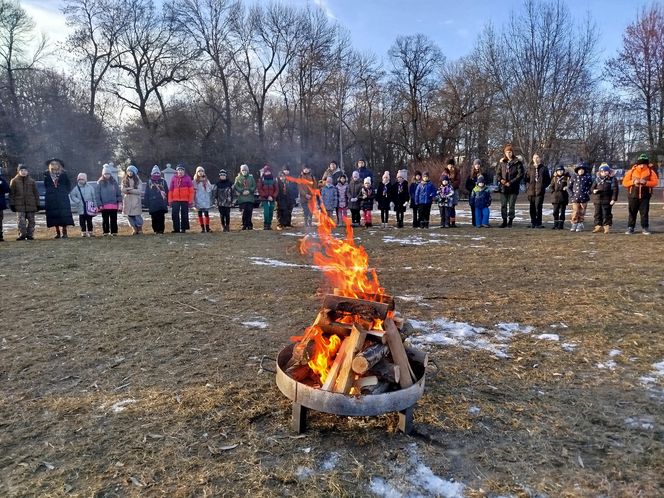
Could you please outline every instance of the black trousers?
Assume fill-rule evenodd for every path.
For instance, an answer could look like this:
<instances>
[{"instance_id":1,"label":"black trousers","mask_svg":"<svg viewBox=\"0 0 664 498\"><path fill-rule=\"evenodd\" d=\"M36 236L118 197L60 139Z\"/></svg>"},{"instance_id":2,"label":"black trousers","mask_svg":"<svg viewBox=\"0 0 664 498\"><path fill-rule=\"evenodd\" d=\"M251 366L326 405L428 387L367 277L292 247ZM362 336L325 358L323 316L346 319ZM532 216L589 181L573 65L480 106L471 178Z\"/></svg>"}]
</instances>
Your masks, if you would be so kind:
<instances>
[{"instance_id":1,"label":"black trousers","mask_svg":"<svg viewBox=\"0 0 664 498\"><path fill-rule=\"evenodd\" d=\"M431 204L420 204L417 206L418 210L418 220L420 224L420 227L424 228L429 226L430 214L431 208Z\"/></svg>"},{"instance_id":2,"label":"black trousers","mask_svg":"<svg viewBox=\"0 0 664 498\"><path fill-rule=\"evenodd\" d=\"M544 199L544 195L539 195L537 196L528 196L529 201L530 205L530 213L531 223L533 227L542 225L542 211Z\"/></svg>"},{"instance_id":3,"label":"black trousers","mask_svg":"<svg viewBox=\"0 0 664 498\"><path fill-rule=\"evenodd\" d=\"M637 214L640 214L641 227L645 229L649 228L649 205L650 197L638 199L629 197L628 200L628 225L631 229L635 227L636 223Z\"/></svg>"},{"instance_id":4,"label":"black trousers","mask_svg":"<svg viewBox=\"0 0 664 498\"><path fill-rule=\"evenodd\" d=\"M403 227L404 219L404 211L402 210L396 210L396 214L397 226L398 228L402 228Z\"/></svg>"},{"instance_id":5,"label":"black trousers","mask_svg":"<svg viewBox=\"0 0 664 498\"><path fill-rule=\"evenodd\" d=\"M451 227L451 220L453 207L447 206L439 206L440 216L440 227Z\"/></svg>"},{"instance_id":6,"label":"black trousers","mask_svg":"<svg viewBox=\"0 0 664 498\"><path fill-rule=\"evenodd\" d=\"M113 234L118 234L117 215L117 209L107 209L101 211L102 217L102 225L103 233L106 234L110 233Z\"/></svg>"},{"instance_id":7,"label":"black trousers","mask_svg":"<svg viewBox=\"0 0 664 498\"><path fill-rule=\"evenodd\" d=\"M501 215L504 221L509 218L510 221L514 219L515 215L515 206L518 194L514 193L507 194L505 193L501 193Z\"/></svg>"},{"instance_id":8,"label":"black trousers","mask_svg":"<svg viewBox=\"0 0 664 498\"><path fill-rule=\"evenodd\" d=\"M172 212L173 230L176 232L183 232L190 229L189 218L189 206L188 202L184 201L173 201L172 204Z\"/></svg>"},{"instance_id":9,"label":"black trousers","mask_svg":"<svg viewBox=\"0 0 664 498\"><path fill-rule=\"evenodd\" d=\"M239 205L242 211L242 225L243 229L253 228L252 217L253 213L254 203L252 202L246 202Z\"/></svg>"},{"instance_id":10,"label":"black trousers","mask_svg":"<svg viewBox=\"0 0 664 498\"><path fill-rule=\"evenodd\" d=\"M565 203L553 203L553 213L554 221L564 222L565 218L565 213L567 204Z\"/></svg>"},{"instance_id":11,"label":"black trousers","mask_svg":"<svg viewBox=\"0 0 664 498\"><path fill-rule=\"evenodd\" d=\"M80 214L79 217L79 224L82 232L92 232L93 230L92 216L90 215L84 214Z\"/></svg>"},{"instance_id":12,"label":"black trousers","mask_svg":"<svg viewBox=\"0 0 664 498\"><path fill-rule=\"evenodd\" d=\"M613 221L612 210L612 205L608 203L594 203L594 226L611 226Z\"/></svg>"},{"instance_id":13,"label":"black trousers","mask_svg":"<svg viewBox=\"0 0 664 498\"><path fill-rule=\"evenodd\" d=\"M159 234L163 234L165 230L165 211L158 211L156 212L150 213L151 219L151 225L154 232Z\"/></svg>"},{"instance_id":14,"label":"black trousers","mask_svg":"<svg viewBox=\"0 0 664 498\"><path fill-rule=\"evenodd\" d=\"M419 210L418 206L414 206L412 207L413 217L412 225L415 229L420 227L419 216Z\"/></svg>"},{"instance_id":15,"label":"black trousers","mask_svg":"<svg viewBox=\"0 0 664 498\"><path fill-rule=\"evenodd\" d=\"M381 216L381 223L388 223L389 221L389 209L382 209L380 210Z\"/></svg>"},{"instance_id":16,"label":"black trousers","mask_svg":"<svg viewBox=\"0 0 664 498\"><path fill-rule=\"evenodd\" d=\"M350 209L351 213L351 223L359 226L361 221L361 214L360 209Z\"/></svg>"},{"instance_id":17,"label":"black trousers","mask_svg":"<svg viewBox=\"0 0 664 498\"><path fill-rule=\"evenodd\" d=\"M219 206L219 210L221 221L222 228L225 230L229 230L230 222L230 212L231 208L229 207Z\"/></svg>"},{"instance_id":18,"label":"black trousers","mask_svg":"<svg viewBox=\"0 0 664 498\"><path fill-rule=\"evenodd\" d=\"M291 226L292 222L292 211L293 207L291 205L277 202L277 217L278 225L283 227L287 227Z\"/></svg>"}]
</instances>

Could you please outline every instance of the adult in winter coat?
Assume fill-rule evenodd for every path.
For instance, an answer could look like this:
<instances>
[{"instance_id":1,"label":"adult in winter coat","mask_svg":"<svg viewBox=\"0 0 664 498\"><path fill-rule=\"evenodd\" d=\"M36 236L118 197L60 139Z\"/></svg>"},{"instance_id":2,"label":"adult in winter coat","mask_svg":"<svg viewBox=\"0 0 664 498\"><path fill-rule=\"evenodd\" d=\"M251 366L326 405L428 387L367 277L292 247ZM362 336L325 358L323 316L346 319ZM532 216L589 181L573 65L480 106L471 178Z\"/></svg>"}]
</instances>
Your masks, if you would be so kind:
<instances>
[{"instance_id":1,"label":"adult in winter coat","mask_svg":"<svg viewBox=\"0 0 664 498\"><path fill-rule=\"evenodd\" d=\"M568 173L565 170L564 166L558 165L555 169L550 186L551 194L551 200L553 208L554 225L553 228L554 230L558 229L562 230L564 228L565 212L569 201L568 184L570 178Z\"/></svg>"},{"instance_id":2,"label":"adult in winter coat","mask_svg":"<svg viewBox=\"0 0 664 498\"><path fill-rule=\"evenodd\" d=\"M194 190L194 206L197 211L199 225L201 229L201 233L207 233L211 232L210 225L209 210L212 205L212 185L208 178L204 169L202 166L198 166L195 171L195 174L192 182Z\"/></svg>"},{"instance_id":3,"label":"adult in winter coat","mask_svg":"<svg viewBox=\"0 0 664 498\"><path fill-rule=\"evenodd\" d=\"M511 144L507 144L504 148L504 154L498 165L496 172L496 176L500 187L501 199L501 211L502 221L501 228L507 227L511 228L515 214L515 206L520 187L521 181L524 175L524 168L522 163L514 154L513 149Z\"/></svg>"},{"instance_id":4,"label":"adult in winter coat","mask_svg":"<svg viewBox=\"0 0 664 498\"><path fill-rule=\"evenodd\" d=\"M337 209L339 196L338 195L338 191L335 185L332 176L328 176L325 182L325 184L321 189L321 200L322 204L325 208L326 213L329 218L332 218Z\"/></svg>"},{"instance_id":5,"label":"adult in winter coat","mask_svg":"<svg viewBox=\"0 0 664 498\"><path fill-rule=\"evenodd\" d=\"M608 234L613 221L612 212L612 208L617 200L619 191L618 181L611 175L611 167L606 163L602 163L598 169L598 173L591 187L592 199L594 206L594 225L593 233L598 233L603 232Z\"/></svg>"},{"instance_id":6,"label":"adult in winter coat","mask_svg":"<svg viewBox=\"0 0 664 498\"><path fill-rule=\"evenodd\" d=\"M64 165L62 161L54 158L45 162L48 169L44 174L44 178L47 227L55 227L56 231L55 239L67 238L67 226L74 226L69 196L72 186L69 178L67 174L64 170Z\"/></svg>"},{"instance_id":7,"label":"adult in winter coat","mask_svg":"<svg viewBox=\"0 0 664 498\"><path fill-rule=\"evenodd\" d=\"M376 189L376 201L381 214L381 227L383 228L387 227L389 220L389 214L390 204L394 201L393 185L391 182L389 171L385 171L382 176L382 180Z\"/></svg>"},{"instance_id":8,"label":"adult in winter coat","mask_svg":"<svg viewBox=\"0 0 664 498\"><path fill-rule=\"evenodd\" d=\"M324 185L328 177L332 177L334 187L338 183L339 177L344 173L339 167L335 161L331 161L327 169L323 174L321 181L322 184L321 187Z\"/></svg>"},{"instance_id":9,"label":"adult in winter coat","mask_svg":"<svg viewBox=\"0 0 664 498\"><path fill-rule=\"evenodd\" d=\"M39 194L37 189L35 180L30 177L27 167L23 164L19 164L17 174L10 182L10 194L9 201L11 211L17 213L18 236L17 240L33 240L35 225L35 214L38 210L39 202Z\"/></svg>"},{"instance_id":10,"label":"adult in winter coat","mask_svg":"<svg viewBox=\"0 0 664 498\"><path fill-rule=\"evenodd\" d=\"M166 181L162 177L159 167L156 165L152 168L150 177L146 184L145 195L145 202L151 217L151 222L152 228L155 234L163 234L165 230L165 215L168 211L168 187Z\"/></svg>"},{"instance_id":11,"label":"adult in winter coat","mask_svg":"<svg viewBox=\"0 0 664 498\"><path fill-rule=\"evenodd\" d=\"M255 198L256 184L254 177L249 172L249 167L245 164L240 165L240 172L237 176L234 182L234 188L236 195L238 204L242 212L242 230L253 230L252 218Z\"/></svg>"},{"instance_id":12,"label":"adult in winter coat","mask_svg":"<svg viewBox=\"0 0 664 498\"><path fill-rule=\"evenodd\" d=\"M363 182L358 171L353 171L348 188L348 196L349 200L348 205L351 212L351 223L353 227L359 227L361 220L360 197L361 190L363 186Z\"/></svg>"},{"instance_id":13,"label":"adult in winter coat","mask_svg":"<svg viewBox=\"0 0 664 498\"><path fill-rule=\"evenodd\" d=\"M142 234L142 229L144 222L142 215L142 208L141 191L142 182L138 175L138 170L136 166L130 165L127 169L121 183L121 188L123 196L123 207L122 212L127 218L129 223L132 228L132 234L137 235Z\"/></svg>"},{"instance_id":14,"label":"adult in winter coat","mask_svg":"<svg viewBox=\"0 0 664 498\"><path fill-rule=\"evenodd\" d=\"M347 215L347 211L349 199L348 194L348 186L346 174L342 174L339 178L335 188L337 189L337 208L336 212L337 218L337 225L342 226L346 221Z\"/></svg>"},{"instance_id":15,"label":"adult in winter coat","mask_svg":"<svg viewBox=\"0 0 664 498\"><path fill-rule=\"evenodd\" d=\"M447 162L445 169L446 170L442 173L447 175L449 179L450 184L455 191L458 191L460 188L461 181L459 169L456 166L455 160L451 157Z\"/></svg>"},{"instance_id":16,"label":"adult in winter coat","mask_svg":"<svg viewBox=\"0 0 664 498\"><path fill-rule=\"evenodd\" d=\"M572 225L570 231L582 232L584 228L584 220L588 201L590 200L590 192L593 179L587 171L588 169L583 162L577 164L575 170L575 175L571 178L568 188L572 205Z\"/></svg>"},{"instance_id":17,"label":"adult in winter coat","mask_svg":"<svg viewBox=\"0 0 664 498\"><path fill-rule=\"evenodd\" d=\"M641 154L638 158L636 163L625 175L623 179L623 186L628 189L628 229L626 233L630 234L634 233L637 214L640 215L641 226L643 235L649 235L649 205L652 194L653 188L657 186L659 180L656 172L649 165L649 160L647 154Z\"/></svg>"},{"instance_id":18,"label":"adult in winter coat","mask_svg":"<svg viewBox=\"0 0 664 498\"><path fill-rule=\"evenodd\" d=\"M373 172L369 169L367 168L366 163L363 159L361 159L357 161L356 166L356 170L359 174L360 180L364 181L364 179L368 177L372 179L372 185L373 183Z\"/></svg>"},{"instance_id":19,"label":"adult in winter coat","mask_svg":"<svg viewBox=\"0 0 664 498\"><path fill-rule=\"evenodd\" d=\"M300 176L300 180L304 183L298 183L298 193L299 191L300 204L303 210L304 222L305 227L311 227L313 223L313 216L312 209L316 209L311 203L313 198L313 194L312 190L316 189L316 181L312 174L310 169L307 165L303 165Z\"/></svg>"},{"instance_id":20,"label":"adult in winter coat","mask_svg":"<svg viewBox=\"0 0 664 498\"><path fill-rule=\"evenodd\" d=\"M264 230L271 230L277 196L278 196L278 182L274 179L271 167L269 165L265 165L262 170L258 183L258 190L263 209L264 225Z\"/></svg>"},{"instance_id":21,"label":"adult in winter coat","mask_svg":"<svg viewBox=\"0 0 664 498\"><path fill-rule=\"evenodd\" d=\"M424 172L422 176L422 180L415 190L415 200L418 210L418 219L420 224L420 228L429 228L431 206L437 194L437 189L430 180L427 172Z\"/></svg>"},{"instance_id":22,"label":"adult in winter coat","mask_svg":"<svg viewBox=\"0 0 664 498\"><path fill-rule=\"evenodd\" d=\"M417 202L416 191L421 183L422 179L422 174L418 169L414 173L414 179L409 188L410 206L412 213L413 218L412 223L413 228L420 228L419 213Z\"/></svg>"},{"instance_id":23,"label":"adult in winter coat","mask_svg":"<svg viewBox=\"0 0 664 498\"><path fill-rule=\"evenodd\" d=\"M397 222L397 228L403 228L404 214L408 206L410 198L409 189L409 185L405 178L405 173L399 172L397 175L397 181L394 186L393 191L395 210Z\"/></svg>"},{"instance_id":24,"label":"adult in winter coat","mask_svg":"<svg viewBox=\"0 0 664 498\"><path fill-rule=\"evenodd\" d=\"M178 164L176 168L176 174L171 180L169 187L168 196L169 204L171 208L173 227L172 233L184 233L190 228L189 215L189 209L193 207L194 195L194 189L192 180L190 176L186 174L186 170L182 164Z\"/></svg>"},{"instance_id":25,"label":"adult in winter coat","mask_svg":"<svg viewBox=\"0 0 664 498\"><path fill-rule=\"evenodd\" d=\"M530 228L545 228L542 224L542 212L544 197L545 193L551 182L550 174L548 169L543 163L539 154L535 153L532 158L532 162L529 166L525 175L526 191L530 205L530 213L531 223Z\"/></svg>"},{"instance_id":26,"label":"adult in winter coat","mask_svg":"<svg viewBox=\"0 0 664 498\"><path fill-rule=\"evenodd\" d=\"M98 201L102 217L102 228L104 236L117 236L118 231L117 218L118 211L122 206L122 193L119 185L106 165L102 169L102 174L98 181L96 188L96 197Z\"/></svg>"},{"instance_id":27,"label":"adult in winter coat","mask_svg":"<svg viewBox=\"0 0 664 498\"><path fill-rule=\"evenodd\" d=\"M93 224L92 222L93 216L97 214L98 204L96 197L95 187L87 183L87 174L83 173L79 173L77 177L77 183L70 193L70 198L71 202L75 207L79 215L79 221L82 237L93 237Z\"/></svg>"},{"instance_id":28,"label":"adult in winter coat","mask_svg":"<svg viewBox=\"0 0 664 498\"><path fill-rule=\"evenodd\" d=\"M480 227L489 228L490 205L492 200L491 193L488 187L487 187L483 176L479 175L477 178L477 182L469 197L469 202L471 210L475 211L475 215L476 227Z\"/></svg>"},{"instance_id":29,"label":"adult in winter coat","mask_svg":"<svg viewBox=\"0 0 664 498\"><path fill-rule=\"evenodd\" d=\"M6 200L5 196L10 192L9 183L0 172L0 242L4 241L3 234L3 225L4 211L7 207Z\"/></svg>"},{"instance_id":30,"label":"adult in winter coat","mask_svg":"<svg viewBox=\"0 0 664 498\"><path fill-rule=\"evenodd\" d=\"M222 229L223 232L230 232L230 211L233 204L234 192L233 183L228 178L227 170L223 169L219 171L219 180L215 185L213 191L213 196L214 202L218 207L220 214Z\"/></svg>"},{"instance_id":31,"label":"adult in winter coat","mask_svg":"<svg viewBox=\"0 0 664 498\"><path fill-rule=\"evenodd\" d=\"M277 202L277 229L280 230L288 227L292 227L292 211L296 203L298 192L298 185L289 179L290 175L290 170L285 166L280 173L277 180L277 185L278 191L276 200Z\"/></svg>"},{"instance_id":32,"label":"adult in winter coat","mask_svg":"<svg viewBox=\"0 0 664 498\"><path fill-rule=\"evenodd\" d=\"M479 159L475 159L472 165L468 176L465 182L465 188L468 193L469 199L473 190L477 183L477 178L482 175L485 180L484 174L481 167L481 162ZM475 216L475 210L471 209L472 226L477 226Z\"/></svg>"}]
</instances>

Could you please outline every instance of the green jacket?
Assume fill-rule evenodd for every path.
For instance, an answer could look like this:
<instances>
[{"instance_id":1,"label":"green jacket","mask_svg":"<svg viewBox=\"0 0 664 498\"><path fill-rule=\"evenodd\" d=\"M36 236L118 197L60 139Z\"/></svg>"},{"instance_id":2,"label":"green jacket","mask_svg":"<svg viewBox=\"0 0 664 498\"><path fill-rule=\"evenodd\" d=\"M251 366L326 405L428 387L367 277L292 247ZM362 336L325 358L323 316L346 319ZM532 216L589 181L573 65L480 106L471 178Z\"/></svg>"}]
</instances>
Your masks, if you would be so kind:
<instances>
[{"instance_id":1,"label":"green jacket","mask_svg":"<svg viewBox=\"0 0 664 498\"><path fill-rule=\"evenodd\" d=\"M251 174L245 176L239 173L236 178L234 184L234 189L237 194L237 203L240 204L245 203L254 202L255 198L254 192L256 188L256 184L255 180ZM249 191L249 195L244 195L243 193L245 190Z\"/></svg>"}]
</instances>

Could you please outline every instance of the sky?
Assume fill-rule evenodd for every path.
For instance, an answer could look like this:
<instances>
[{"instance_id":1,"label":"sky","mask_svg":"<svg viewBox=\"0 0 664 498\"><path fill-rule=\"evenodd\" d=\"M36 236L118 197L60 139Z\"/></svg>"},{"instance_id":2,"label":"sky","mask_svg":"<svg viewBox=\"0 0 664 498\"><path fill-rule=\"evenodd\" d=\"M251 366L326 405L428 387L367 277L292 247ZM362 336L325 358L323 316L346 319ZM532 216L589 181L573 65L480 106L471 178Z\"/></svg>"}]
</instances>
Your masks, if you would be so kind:
<instances>
[{"instance_id":1,"label":"sky","mask_svg":"<svg viewBox=\"0 0 664 498\"><path fill-rule=\"evenodd\" d=\"M320 7L330 17L349 30L353 45L362 52L372 52L380 58L384 58L397 36L422 33L434 40L442 50L448 60L454 60L470 53L480 32L489 21L498 26L507 22L511 11L520 9L524 0L281 0L285 3L301 6ZM625 26L634 20L639 10L650 2L638 0L568 0L567 4L575 20L582 21L589 12L597 27L599 56L601 60L611 57L619 50ZM60 12L61 0L21 0L21 4L35 20L39 30L48 33L52 42L63 41L67 33L64 18Z\"/></svg>"}]
</instances>

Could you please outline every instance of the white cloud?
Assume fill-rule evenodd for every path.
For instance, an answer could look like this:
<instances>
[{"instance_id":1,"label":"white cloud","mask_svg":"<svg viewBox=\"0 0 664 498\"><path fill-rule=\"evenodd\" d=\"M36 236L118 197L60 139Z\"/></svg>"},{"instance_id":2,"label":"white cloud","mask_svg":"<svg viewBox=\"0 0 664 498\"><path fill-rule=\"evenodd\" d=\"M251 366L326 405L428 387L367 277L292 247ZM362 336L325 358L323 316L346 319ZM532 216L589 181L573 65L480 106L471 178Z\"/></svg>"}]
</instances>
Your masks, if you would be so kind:
<instances>
[{"instance_id":1,"label":"white cloud","mask_svg":"<svg viewBox=\"0 0 664 498\"><path fill-rule=\"evenodd\" d=\"M36 32L47 36L49 43L49 51L53 51L57 46L65 41L69 32L64 15L59 10L60 6L58 1L38 0L22 0L21 5L32 19L35 22ZM57 63L58 58L54 55L49 58L49 63ZM40 37L36 36L34 40L34 46L38 43Z\"/></svg>"},{"instance_id":2,"label":"white cloud","mask_svg":"<svg viewBox=\"0 0 664 498\"><path fill-rule=\"evenodd\" d=\"M314 0L314 4L320 8L325 14L328 18L337 20L337 18L332 11L328 4L327 0Z\"/></svg>"}]
</instances>

